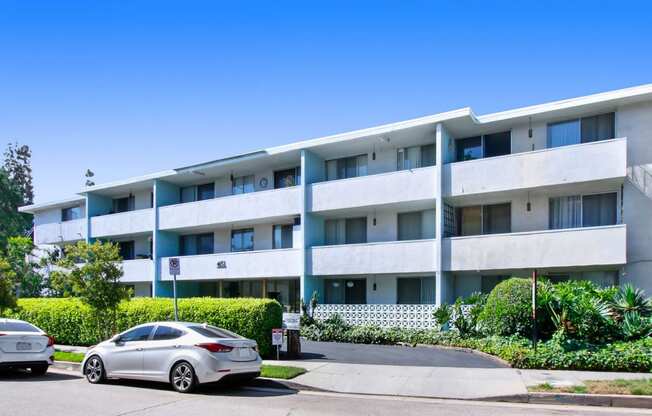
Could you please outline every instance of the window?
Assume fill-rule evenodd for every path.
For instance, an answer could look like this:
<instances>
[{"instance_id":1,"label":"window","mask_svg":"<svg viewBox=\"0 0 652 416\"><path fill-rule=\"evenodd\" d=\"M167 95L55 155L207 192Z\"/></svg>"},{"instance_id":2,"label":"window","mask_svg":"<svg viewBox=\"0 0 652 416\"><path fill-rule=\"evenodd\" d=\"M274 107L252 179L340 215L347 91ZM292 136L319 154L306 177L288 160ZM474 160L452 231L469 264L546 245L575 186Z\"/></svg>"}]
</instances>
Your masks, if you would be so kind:
<instances>
[{"instance_id":1,"label":"window","mask_svg":"<svg viewBox=\"0 0 652 416\"><path fill-rule=\"evenodd\" d=\"M486 135L484 137L484 157L493 157L502 155L506 155L511 153L511 134L508 130L508 132L504 132Z\"/></svg>"},{"instance_id":2,"label":"window","mask_svg":"<svg viewBox=\"0 0 652 416\"><path fill-rule=\"evenodd\" d=\"M41 332L39 329L25 322L21 322L5 321L4 322L0 321L0 332Z\"/></svg>"},{"instance_id":3,"label":"window","mask_svg":"<svg viewBox=\"0 0 652 416\"><path fill-rule=\"evenodd\" d=\"M246 229L232 230L231 235L231 251L234 252L252 251L254 248L254 232L253 228Z\"/></svg>"},{"instance_id":4,"label":"window","mask_svg":"<svg viewBox=\"0 0 652 416\"><path fill-rule=\"evenodd\" d=\"M366 304L366 279L324 279L325 295L325 304Z\"/></svg>"},{"instance_id":5,"label":"window","mask_svg":"<svg viewBox=\"0 0 652 416\"><path fill-rule=\"evenodd\" d=\"M273 249L292 248L293 246L293 225L273 225Z\"/></svg>"},{"instance_id":6,"label":"window","mask_svg":"<svg viewBox=\"0 0 652 416\"><path fill-rule=\"evenodd\" d=\"M418 212L402 213L398 214L398 240L402 241L407 240L414 240L421 239L423 235L422 230L422 212Z\"/></svg>"},{"instance_id":7,"label":"window","mask_svg":"<svg viewBox=\"0 0 652 416\"><path fill-rule=\"evenodd\" d=\"M549 229L558 229L613 225L617 223L617 193L610 193L580 196L580 195L550 198L549 203Z\"/></svg>"},{"instance_id":8,"label":"window","mask_svg":"<svg viewBox=\"0 0 652 416\"><path fill-rule=\"evenodd\" d=\"M148 340L149 337L154 327L154 326L149 325L147 326L139 327L131 330L127 332L120 336L120 342L144 341Z\"/></svg>"},{"instance_id":9,"label":"window","mask_svg":"<svg viewBox=\"0 0 652 416\"><path fill-rule=\"evenodd\" d=\"M582 210L583 226L586 227L609 225L616 224L617 220L616 206L617 204L617 193L605 193L607 194L588 195L582 196Z\"/></svg>"},{"instance_id":10,"label":"window","mask_svg":"<svg viewBox=\"0 0 652 416\"><path fill-rule=\"evenodd\" d=\"M595 116L563 121L561 122L548 124L547 135L547 143L549 148L582 143L611 139L615 137L615 116L614 112Z\"/></svg>"},{"instance_id":11,"label":"window","mask_svg":"<svg viewBox=\"0 0 652 416\"><path fill-rule=\"evenodd\" d=\"M346 229L345 234L345 244L367 243L367 217L362 217L360 218L350 218L345 220L345 225Z\"/></svg>"},{"instance_id":12,"label":"window","mask_svg":"<svg viewBox=\"0 0 652 416\"><path fill-rule=\"evenodd\" d=\"M482 140L481 136L462 139L456 140L457 161L462 161L478 159L482 158Z\"/></svg>"},{"instance_id":13,"label":"window","mask_svg":"<svg viewBox=\"0 0 652 416\"><path fill-rule=\"evenodd\" d=\"M227 330L208 325L204 325L202 326L189 326L188 328L200 334L210 338L221 338L240 339L244 338L240 336Z\"/></svg>"},{"instance_id":14,"label":"window","mask_svg":"<svg viewBox=\"0 0 652 416\"><path fill-rule=\"evenodd\" d=\"M205 184L199 185L197 187L197 199L198 201L210 199L213 199L215 194L215 188L214 183L209 183Z\"/></svg>"},{"instance_id":15,"label":"window","mask_svg":"<svg viewBox=\"0 0 652 416\"><path fill-rule=\"evenodd\" d=\"M119 198L113 199L113 212L116 213L126 212L134 210L134 195L127 196L129 197Z\"/></svg>"},{"instance_id":16,"label":"window","mask_svg":"<svg viewBox=\"0 0 652 416\"><path fill-rule=\"evenodd\" d=\"M399 148L397 151L397 170L401 170L412 169L421 167L434 166L435 164L435 144L429 144L431 145L415 146L404 148Z\"/></svg>"},{"instance_id":17,"label":"window","mask_svg":"<svg viewBox=\"0 0 652 416\"><path fill-rule=\"evenodd\" d=\"M326 161L326 179L329 180L342 179L363 176L367 175L368 158L366 154L362 155Z\"/></svg>"},{"instance_id":18,"label":"window","mask_svg":"<svg viewBox=\"0 0 652 416\"><path fill-rule=\"evenodd\" d=\"M549 229L557 229L576 228L582 226L582 203L581 198L578 194L577 196L568 196L553 198L549 198Z\"/></svg>"},{"instance_id":19,"label":"window","mask_svg":"<svg viewBox=\"0 0 652 416\"><path fill-rule=\"evenodd\" d=\"M300 184L300 167L284 170L274 172L274 188L276 189L290 187L295 186Z\"/></svg>"},{"instance_id":20,"label":"window","mask_svg":"<svg viewBox=\"0 0 652 416\"><path fill-rule=\"evenodd\" d=\"M185 235L180 237L180 252L182 256L187 255L192 255L213 254L214 250L214 237L213 233L203 233L205 234Z\"/></svg>"},{"instance_id":21,"label":"window","mask_svg":"<svg viewBox=\"0 0 652 416\"><path fill-rule=\"evenodd\" d=\"M461 161L492 157L509 154L511 153L511 131L502 132L461 139L456 140L456 161Z\"/></svg>"},{"instance_id":22,"label":"window","mask_svg":"<svg viewBox=\"0 0 652 416\"><path fill-rule=\"evenodd\" d=\"M187 187L182 187L180 190L180 199L182 203L185 203L192 202L196 201L196 186L189 186Z\"/></svg>"},{"instance_id":23,"label":"window","mask_svg":"<svg viewBox=\"0 0 652 416\"><path fill-rule=\"evenodd\" d=\"M487 294L491 292L496 285L505 280L511 276L503 275L491 275L489 276L481 276L481 291L483 294Z\"/></svg>"},{"instance_id":24,"label":"window","mask_svg":"<svg viewBox=\"0 0 652 416\"><path fill-rule=\"evenodd\" d=\"M343 220L331 219L325 221L325 245L333 245L344 244L345 240L344 233L345 223Z\"/></svg>"},{"instance_id":25,"label":"window","mask_svg":"<svg viewBox=\"0 0 652 416\"><path fill-rule=\"evenodd\" d=\"M415 278L397 278L397 304L435 304L435 279L432 277L419 277Z\"/></svg>"},{"instance_id":26,"label":"window","mask_svg":"<svg viewBox=\"0 0 652 416\"><path fill-rule=\"evenodd\" d=\"M69 221L77 219L82 218L82 211L80 206L73 206L75 207L70 207L62 209L61 214L61 220L62 222Z\"/></svg>"},{"instance_id":27,"label":"window","mask_svg":"<svg viewBox=\"0 0 652 416\"><path fill-rule=\"evenodd\" d=\"M169 340L178 338L185 334L184 332L178 329L173 328L166 326L159 325L156 329L152 338L153 341Z\"/></svg>"},{"instance_id":28,"label":"window","mask_svg":"<svg viewBox=\"0 0 652 416\"><path fill-rule=\"evenodd\" d=\"M459 220L457 221L458 229L457 235L461 236L476 235L482 235L481 206L471 206L467 207L457 208L457 216Z\"/></svg>"},{"instance_id":29,"label":"window","mask_svg":"<svg viewBox=\"0 0 652 416\"><path fill-rule=\"evenodd\" d=\"M122 242L118 242L120 256L121 256L123 260L131 260L135 258L134 249L134 241L120 241Z\"/></svg>"},{"instance_id":30,"label":"window","mask_svg":"<svg viewBox=\"0 0 652 416\"><path fill-rule=\"evenodd\" d=\"M232 194L234 195L254 192L254 175L250 175L244 176L234 178L232 182Z\"/></svg>"},{"instance_id":31,"label":"window","mask_svg":"<svg viewBox=\"0 0 652 416\"><path fill-rule=\"evenodd\" d=\"M504 203L506 204L486 205L483 206L483 234L511 233L511 203Z\"/></svg>"}]
</instances>

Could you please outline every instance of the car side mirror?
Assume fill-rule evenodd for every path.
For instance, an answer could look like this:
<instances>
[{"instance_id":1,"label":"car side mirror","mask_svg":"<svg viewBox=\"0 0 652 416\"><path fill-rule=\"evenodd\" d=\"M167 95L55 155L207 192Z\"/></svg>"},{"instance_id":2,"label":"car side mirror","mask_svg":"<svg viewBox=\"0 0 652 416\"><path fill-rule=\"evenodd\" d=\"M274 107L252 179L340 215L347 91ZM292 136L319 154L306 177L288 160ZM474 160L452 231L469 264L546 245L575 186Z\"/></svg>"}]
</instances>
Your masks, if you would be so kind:
<instances>
[{"instance_id":1,"label":"car side mirror","mask_svg":"<svg viewBox=\"0 0 652 416\"><path fill-rule=\"evenodd\" d=\"M118 334L119 335L115 335L110 341L116 344L118 344L122 343L122 339L120 335Z\"/></svg>"}]
</instances>

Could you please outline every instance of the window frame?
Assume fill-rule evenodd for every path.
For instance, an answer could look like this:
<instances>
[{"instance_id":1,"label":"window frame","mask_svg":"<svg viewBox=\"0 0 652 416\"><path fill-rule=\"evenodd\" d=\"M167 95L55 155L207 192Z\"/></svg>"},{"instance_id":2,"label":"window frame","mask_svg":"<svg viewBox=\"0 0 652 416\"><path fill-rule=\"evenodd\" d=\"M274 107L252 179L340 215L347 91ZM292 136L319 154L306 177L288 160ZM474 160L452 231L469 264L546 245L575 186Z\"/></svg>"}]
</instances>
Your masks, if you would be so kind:
<instances>
[{"instance_id":1,"label":"window frame","mask_svg":"<svg viewBox=\"0 0 652 416\"><path fill-rule=\"evenodd\" d=\"M131 329L121 334L119 339L121 343L132 342L143 342L151 340L152 335L156 326L157 325L147 325L143 326ZM131 332L134 332L147 327L151 328L147 338L148 339L130 340L125 340L124 337Z\"/></svg>"},{"instance_id":2,"label":"window frame","mask_svg":"<svg viewBox=\"0 0 652 416\"><path fill-rule=\"evenodd\" d=\"M513 219L512 200L509 201L497 202L489 204L469 205L467 206L456 207L456 221L457 225L456 236L470 236L485 235L508 234L513 233L512 228L513 223ZM510 231L507 233L486 233L484 224L485 224L484 214L485 210L484 206L494 206L496 205L509 205L510 209ZM475 234L461 235L462 222L460 218L457 218L459 210L472 207L480 207L480 222L481 234Z\"/></svg>"},{"instance_id":3,"label":"window frame","mask_svg":"<svg viewBox=\"0 0 652 416\"><path fill-rule=\"evenodd\" d=\"M272 228L272 249L282 249L293 248L293 224L274 224ZM283 234L284 228L289 229L290 243L289 247L283 247ZM276 235L276 230L280 228L280 238L281 246L279 247L277 246Z\"/></svg>"},{"instance_id":4,"label":"window frame","mask_svg":"<svg viewBox=\"0 0 652 416\"><path fill-rule=\"evenodd\" d=\"M548 230L564 230L582 228L603 227L622 224L621 211L618 207L622 205L622 196L619 190L613 190L615 191L583 193L577 194L560 195L548 198ZM615 224L602 225L596 226L586 226L584 220L584 197L600 195L604 195L607 194L616 194L615 205L616 219ZM580 221L581 225L580 227L566 228L551 228L550 205L552 199L563 197L569 197L571 196L577 196L580 200Z\"/></svg>"},{"instance_id":5,"label":"window frame","mask_svg":"<svg viewBox=\"0 0 652 416\"><path fill-rule=\"evenodd\" d=\"M152 332L150 337L152 342L153 341L166 341L180 338L187 334L186 333L186 332L182 330L166 325L157 325L153 332ZM180 334L176 336L171 338L169 338L157 339L156 337L157 333L160 328L166 328L171 330L176 331Z\"/></svg>"},{"instance_id":6,"label":"window frame","mask_svg":"<svg viewBox=\"0 0 652 416\"><path fill-rule=\"evenodd\" d=\"M479 160L487 158L491 158L510 155L513 154L513 140L512 129L500 131L461 138L459 139L455 139L455 162L462 162L474 160ZM501 155L490 156L486 156L485 137L500 134L504 134L509 132L509 153ZM480 150L481 156L477 158L472 159L460 160L458 158L458 148L457 143L464 140L471 139L477 139L478 137L480 140Z\"/></svg>"},{"instance_id":7,"label":"window frame","mask_svg":"<svg viewBox=\"0 0 652 416\"><path fill-rule=\"evenodd\" d=\"M82 206L80 205L74 205L76 206L62 208L61 211L61 222L65 222L72 221L83 218L82 211ZM65 213L67 212L74 213L76 209L77 211L78 209L78 215L76 218L73 214L68 218Z\"/></svg>"},{"instance_id":8,"label":"window frame","mask_svg":"<svg viewBox=\"0 0 652 416\"><path fill-rule=\"evenodd\" d=\"M610 112L589 115L552 122L546 123L546 147L550 149L567 146L569 145L564 145L552 147L550 137L550 126L573 122L577 122L578 126L578 130L579 134L578 143L574 143L570 145L592 143L599 141L610 140L614 139L616 135L617 119L617 114L614 110ZM583 141L583 132L582 121L583 119L596 118L602 116L610 115L613 114L613 137L607 139L603 139L590 141Z\"/></svg>"},{"instance_id":9,"label":"window frame","mask_svg":"<svg viewBox=\"0 0 652 416\"><path fill-rule=\"evenodd\" d=\"M363 153L355 155L348 156L326 160L324 161L325 171L325 177L326 181L340 180L368 176L369 166L369 160L368 153ZM347 172L347 163L354 160L355 164L356 176L348 176L346 172ZM336 163L335 170L337 177L335 178L330 178L328 174L329 170L329 164L334 162ZM365 173L361 175L360 172L360 166L363 166L358 163L358 159L364 156L366 159L366 166ZM344 163L344 177L340 177L340 163Z\"/></svg>"},{"instance_id":10,"label":"window frame","mask_svg":"<svg viewBox=\"0 0 652 416\"><path fill-rule=\"evenodd\" d=\"M253 227L249 228L231 229L231 240L230 238L231 252L250 252L255 250L255 231ZM244 246L244 234L250 232L252 236L251 241L251 248L242 249L238 250L234 250L234 245L233 243L235 234L240 234L241 245Z\"/></svg>"}]
</instances>

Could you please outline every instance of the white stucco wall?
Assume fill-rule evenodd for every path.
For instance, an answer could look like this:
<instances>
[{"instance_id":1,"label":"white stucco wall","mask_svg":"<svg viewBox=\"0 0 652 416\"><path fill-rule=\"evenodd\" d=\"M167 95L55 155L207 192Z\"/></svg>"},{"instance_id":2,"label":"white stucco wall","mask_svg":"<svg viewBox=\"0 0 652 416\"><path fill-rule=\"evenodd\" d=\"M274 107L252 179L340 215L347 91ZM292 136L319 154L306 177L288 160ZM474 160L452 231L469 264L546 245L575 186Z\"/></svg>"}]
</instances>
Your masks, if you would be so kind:
<instances>
[{"instance_id":1,"label":"white stucco wall","mask_svg":"<svg viewBox=\"0 0 652 416\"><path fill-rule=\"evenodd\" d=\"M131 211L106 215L91 217L91 238L101 237L139 233L150 232L154 229L154 214L153 209L142 209Z\"/></svg>"}]
</instances>

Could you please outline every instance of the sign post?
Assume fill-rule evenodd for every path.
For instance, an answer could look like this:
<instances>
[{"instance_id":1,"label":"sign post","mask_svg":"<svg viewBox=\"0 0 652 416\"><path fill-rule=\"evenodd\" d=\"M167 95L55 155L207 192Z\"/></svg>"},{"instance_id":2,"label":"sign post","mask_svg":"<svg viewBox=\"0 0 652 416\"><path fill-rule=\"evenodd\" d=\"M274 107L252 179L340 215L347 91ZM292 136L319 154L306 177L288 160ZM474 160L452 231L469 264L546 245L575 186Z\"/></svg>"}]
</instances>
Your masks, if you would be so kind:
<instances>
[{"instance_id":1,"label":"sign post","mask_svg":"<svg viewBox=\"0 0 652 416\"><path fill-rule=\"evenodd\" d=\"M534 351L536 351L537 347L538 330L537 325L537 271L535 268L532 272L532 288L531 292L532 298L532 309L531 313L532 319L532 342Z\"/></svg>"},{"instance_id":2,"label":"sign post","mask_svg":"<svg viewBox=\"0 0 652 416\"><path fill-rule=\"evenodd\" d=\"M282 344L283 340L283 329L281 328L276 328L272 329L272 345L277 347L276 348L277 362L280 358L280 348Z\"/></svg>"},{"instance_id":3,"label":"sign post","mask_svg":"<svg viewBox=\"0 0 652 416\"><path fill-rule=\"evenodd\" d=\"M178 274L180 274L180 263L179 258L169 258L169 274L173 275L173 289L174 311L174 317L175 321L178 321L178 313L177 294L177 290L176 279Z\"/></svg>"}]
</instances>

